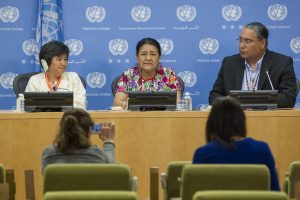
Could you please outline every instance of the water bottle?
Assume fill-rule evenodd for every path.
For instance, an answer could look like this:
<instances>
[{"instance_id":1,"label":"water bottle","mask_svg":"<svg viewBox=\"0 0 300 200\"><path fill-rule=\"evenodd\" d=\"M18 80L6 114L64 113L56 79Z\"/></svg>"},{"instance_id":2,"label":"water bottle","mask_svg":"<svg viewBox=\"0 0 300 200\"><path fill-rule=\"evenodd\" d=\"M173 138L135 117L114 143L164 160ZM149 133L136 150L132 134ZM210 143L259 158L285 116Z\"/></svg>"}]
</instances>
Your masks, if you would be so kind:
<instances>
[{"instance_id":1,"label":"water bottle","mask_svg":"<svg viewBox=\"0 0 300 200\"><path fill-rule=\"evenodd\" d=\"M192 110L192 99L189 92L186 92L184 95L183 99L184 99L185 104L184 108L185 106L185 110L190 111Z\"/></svg>"},{"instance_id":2,"label":"water bottle","mask_svg":"<svg viewBox=\"0 0 300 200\"><path fill-rule=\"evenodd\" d=\"M16 111L19 112L24 112L25 108L24 110L25 104L24 106L25 102L24 94L20 93L17 99L16 104Z\"/></svg>"}]
</instances>

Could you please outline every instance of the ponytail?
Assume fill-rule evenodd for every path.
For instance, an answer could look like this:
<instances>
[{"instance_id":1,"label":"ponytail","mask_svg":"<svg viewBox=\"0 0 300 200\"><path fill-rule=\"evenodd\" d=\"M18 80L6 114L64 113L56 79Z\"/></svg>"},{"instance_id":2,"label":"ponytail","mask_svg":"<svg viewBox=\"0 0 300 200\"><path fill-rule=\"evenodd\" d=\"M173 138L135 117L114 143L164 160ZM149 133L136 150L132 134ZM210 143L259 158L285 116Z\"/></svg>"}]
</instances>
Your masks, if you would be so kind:
<instances>
[{"instance_id":1,"label":"ponytail","mask_svg":"<svg viewBox=\"0 0 300 200\"><path fill-rule=\"evenodd\" d=\"M89 139L89 129L93 124L93 123L89 115L84 111L79 109L76 109L65 112L61 120L60 125L60 129L54 141L54 142L59 150L64 153L67 153L76 149L80 149L90 147L91 143Z\"/></svg>"}]
</instances>

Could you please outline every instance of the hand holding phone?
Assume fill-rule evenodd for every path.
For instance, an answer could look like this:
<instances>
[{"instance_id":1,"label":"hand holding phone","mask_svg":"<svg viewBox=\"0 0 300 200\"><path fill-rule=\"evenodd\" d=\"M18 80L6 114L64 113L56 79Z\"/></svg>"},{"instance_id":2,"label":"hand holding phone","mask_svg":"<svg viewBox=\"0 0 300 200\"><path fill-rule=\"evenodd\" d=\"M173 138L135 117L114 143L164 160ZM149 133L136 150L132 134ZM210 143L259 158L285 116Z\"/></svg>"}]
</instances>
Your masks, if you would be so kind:
<instances>
[{"instance_id":1,"label":"hand holding phone","mask_svg":"<svg viewBox=\"0 0 300 200\"><path fill-rule=\"evenodd\" d=\"M114 122L104 122L102 125L101 134L100 132L99 136L104 142L113 142L113 141L115 137L115 126Z\"/></svg>"}]
</instances>

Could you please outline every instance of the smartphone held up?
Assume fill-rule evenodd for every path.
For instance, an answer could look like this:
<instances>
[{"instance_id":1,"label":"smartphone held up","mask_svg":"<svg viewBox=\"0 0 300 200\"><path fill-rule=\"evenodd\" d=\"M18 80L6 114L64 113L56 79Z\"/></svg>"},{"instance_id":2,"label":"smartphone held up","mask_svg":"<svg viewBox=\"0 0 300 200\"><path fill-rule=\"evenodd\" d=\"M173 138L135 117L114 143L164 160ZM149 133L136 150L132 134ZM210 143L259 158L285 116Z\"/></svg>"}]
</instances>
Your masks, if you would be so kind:
<instances>
[{"instance_id":1,"label":"smartphone held up","mask_svg":"<svg viewBox=\"0 0 300 200\"><path fill-rule=\"evenodd\" d=\"M97 134L101 131L102 127L102 124L98 123L95 123L91 130L92 134Z\"/></svg>"}]
</instances>

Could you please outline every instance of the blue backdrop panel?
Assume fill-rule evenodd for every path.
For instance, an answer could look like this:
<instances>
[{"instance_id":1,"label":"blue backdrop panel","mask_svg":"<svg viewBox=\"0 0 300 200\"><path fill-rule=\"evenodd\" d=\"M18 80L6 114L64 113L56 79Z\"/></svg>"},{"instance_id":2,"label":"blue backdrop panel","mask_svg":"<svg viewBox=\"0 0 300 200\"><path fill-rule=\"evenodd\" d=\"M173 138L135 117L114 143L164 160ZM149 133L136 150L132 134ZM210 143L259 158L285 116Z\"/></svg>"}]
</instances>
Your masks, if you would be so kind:
<instances>
[{"instance_id":1,"label":"blue backdrop panel","mask_svg":"<svg viewBox=\"0 0 300 200\"><path fill-rule=\"evenodd\" d=\"M88 109L107 109L112 105L113 97L110 88L112 80L126 69L136 65L135 45L142 37L153 37L160 42L163 52L161 59L162 64L173 68L176 72L185 82L186 88L193 96L193 107L197 108L200 104L208 104L208 95L217 76L223 57L233 54L238 53L238 46L237 39L244 24L255 21L260 21L270 29L269 49L294 57L294 65L297 77L300 77L299 63L300 59L300 31L299 14L300 1L268 0L241 1L235 0L205 0L199 1L167 0L163 1L157 0L148 1L140 0L107 1L101 0L62 0L63 35L64 41L71 49L68 70L77 72L84 77L87 83ZM0 109L11 109L15 104L15 98L12 88L13 78L18 74L34 70L35 37L37 21L38 0L1 0L0 5L0 40L1 44L0 75Z\"/></svg>"}]
</instances>

